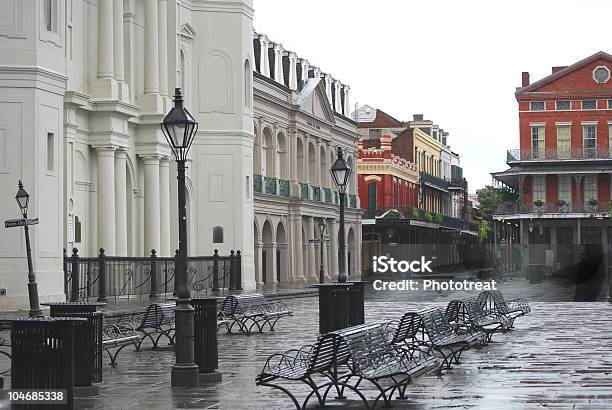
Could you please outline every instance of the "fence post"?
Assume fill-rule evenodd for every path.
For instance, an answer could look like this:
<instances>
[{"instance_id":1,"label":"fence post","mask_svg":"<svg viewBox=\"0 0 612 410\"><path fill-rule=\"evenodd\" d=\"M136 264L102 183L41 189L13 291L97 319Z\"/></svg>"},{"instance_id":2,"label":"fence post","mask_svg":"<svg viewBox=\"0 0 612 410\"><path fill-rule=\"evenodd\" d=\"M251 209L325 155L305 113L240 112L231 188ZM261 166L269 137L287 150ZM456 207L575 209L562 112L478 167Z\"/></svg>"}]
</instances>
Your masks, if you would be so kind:
<instances>
[{"instance_id":1,"label":"fence post","mask_svg":"<svg viewBox=\"0 0 612 410\"><path fill-rule=\"evenodd\" d=\"M78 250L75 246L73 249L73 254L71 258L72 267L71 272L71 289L70 302L77 302L79 298L79 259Z\"/></svg>"},{"instance_id":2,"label":"fence post","mask_svg":"<svg viewBox=\"0 0 612 410\"><path fill-rule=\"evenodd\" d=\"M150 290L149 299L156 299L158 295L157 294L157 261L156 250L152 248L150 259Z\"/></svg>"},{"instance_id":3,"label":"fence post","mask_svg":"<svg viewBox=\"0 0 612 410\"><path fill-rule=\"evenodd\" d=\"M218 291L219 289L218 273L219 265L219 259L218 250L216 249L214 250L213 261L213 274L212 291Z\"/></svg>"},{"instance_id":4,"label":"fence post","mask_svg":"<svg viewBox=\"0 0 612 410\"><path fill-rule=\"evenodd\" d=\"M237 269L236 276L236 289L238 290L242 290L241 269L241 252L239 249L237 252L237 258L236 265Z\"/></svg>"},{"instance_id":5,"label":"fence post","mask_svg":"<svg viewBox=\"0 0 612 410\"><path fill-rule=\"evenodd\" d=\"M104 248L100 248L99 261L98 259L99 267L99 277L98 302L107 302L106 277L106 259L105 252Z\"/></svg>"},{"instance_id":6,"label":"fence post","mask_svg":"<svg viewBox=\"0 0 612 410\"><path fill-rule=\"evenodd\" d=\"M68 260L67 251L65 247L63 250L63 262L64 282L64 291L67 299L68 295L68 279L69 275L68 270ZM68 299L65 300L68 301Z\"/></svg>"},{"instance_id":7,"label":"fence post","mask_svg":"<svg viewBox=\"0 0 612 410\"><path fill-rule=\"evenodd\" d=\"M230 263L229 282L229 290L235 290L235 259L234 250L231 250L229 259ZM225 274L224 277L225 279Z\"/></svg>"}]
</instances>

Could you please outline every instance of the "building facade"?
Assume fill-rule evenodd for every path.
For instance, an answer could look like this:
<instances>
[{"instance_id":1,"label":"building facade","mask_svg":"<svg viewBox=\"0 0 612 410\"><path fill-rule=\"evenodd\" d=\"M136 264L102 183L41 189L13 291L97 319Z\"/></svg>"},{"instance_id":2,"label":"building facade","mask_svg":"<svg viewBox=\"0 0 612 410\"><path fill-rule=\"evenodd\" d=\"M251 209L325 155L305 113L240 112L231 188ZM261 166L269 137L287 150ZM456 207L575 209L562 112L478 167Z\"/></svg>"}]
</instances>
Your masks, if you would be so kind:
<instances>
[{"instance_id":1,"label":"building facade","mask_svg":"<svg viewBox=\"0 0 612 410\"><path fill-rule=\"evenodd\" d=\"M30 216L39 218L41 224L32 229L32 248L41 301L64 300L63 249L77 248L81 256L96 255L101 247L108 256L145 256L154 248L159 256L172 256L178 244L175 163L159 125L170 108L175 87L182 88L186 105L200 125L191 149L187 173L188 254L210 256L215 248L223 255L237 249L242 251L242 287L252 290L261 281L261 253L258 240L266 222L254 213L264 194L254 193L258 174L279 176L281 171L295 185L304 182L314 186L316 182L299 178L294 144L301 131L319 151L324 147L328 165L336 146L343 146L356 158L356 126L340 114L348 102L348 87L301 63L301 78L292 68L296 58L275 45L267 48L268 61L254 53L252 0L130 1L39 0L35 1L6 0L2 3L8 19L0 28L0 185L6 194L0 200L0 209L7 220L18 215L13 196L20 178L31 195ZM27 307L25 247L21 230L14 229L5 231L0 256L2 283L7 295L0 297L0 310ZM292 208L270 217L275 229L274 242L284 244L278 233L278 222L283 216L286 238L300 231L295 216L301 214L299 191L291 187ZM301 281L307 269L294 268L304 262L289 255L281 261L286 268L281 279ZM278 86L279 78L287 77L285 83L306 82L308 91L302 93ZM337 218L331 205L312 202L318 213L327 215L330 226ZM279 142L260 141L269 131L275 140L282 129L287 149L284 155ZM259 171L260 149L273 152L264 157L269 170ZM285 154L286 172L276 165ZM213 240L213 232L223 232L222 241ZM272 100L282 114L267 109ZM358 230L354 215L350 232ZM266 266L274 266L275 257Z\"/></svg>"},{"instance_id":2,"label":"building facade","mask_svg":"<svg viewBox=\"0 0 612 410\"><path fill-rule=\"evenodd\" d=\"M507 158L508 170L491 174L495 179L515 190L519 196L519 204L503 204L495 218L519 224L521 245L530 252L523 252L522 265L542 264L552 268L569 266L584 258L586 253L605 255L611 241L609 215L612 166L612 94L610 76L612 69L612 56L603 52L599 52L568 67L553 67L551 75L531 84L528 73L522 73L522 86L516 89L516 99L518 103L520 132L518 149L508 151Z\"/></svg>"},{"instance_id":3,"label":"building facade","mask_svg":"<svg viewBox=\"0 0 612 410\"><path fill-rule=\"evenodd\" d=\"M254 123L255 141L253 151L255 273L257 284L290 284L319 282L319 268L322 262L328 278L337 279L338 261L339 197L330 174L330 169L337 156L337 148L341 147L350 167L356 170L357 148L357 124L347 117L349 109L349 87L290 51L284 50L281 44L272 42L265 35L255 34L253 41L256 63L254 77ZM352 279L360 274L361 234L359 203L357 195L357 176L355 171L347 191L345 234L347 271ZM320 236L320 222L324 223L328 240L323 245L323 261L320 260L320 242L315 242Z\"/></svg>"}]
</instances>

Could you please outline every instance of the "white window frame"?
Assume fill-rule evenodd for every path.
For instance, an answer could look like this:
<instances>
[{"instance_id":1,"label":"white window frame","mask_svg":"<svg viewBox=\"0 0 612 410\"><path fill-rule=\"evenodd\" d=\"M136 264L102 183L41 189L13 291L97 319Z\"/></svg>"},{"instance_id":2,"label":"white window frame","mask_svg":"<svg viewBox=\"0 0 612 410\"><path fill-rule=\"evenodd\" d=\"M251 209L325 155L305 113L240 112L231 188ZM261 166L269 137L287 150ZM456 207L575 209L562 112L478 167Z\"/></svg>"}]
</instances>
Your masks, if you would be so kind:
<instances>
[{"instance_id":1,"label":"white window frame","mask_svg":"<svg viewBox=\"0 0 612 410\"><path fill-rule=\"evenodd\" d=\"M587 99L585 100L581 100L580 102L580 106L581 110L597 110L597 99ZM584 108L584 102L586 101L594 101L595 103L595 108Z\"/></svg>"},{"instance_id":2,"label":"white window frame","mask_svg":"<svg viewBox=\"0 0 612 410\"><path fill-rule=\"evenodd\" d=\"M572 200L572 175L558 175L558 200L563 200L569 205Z\"/></svg>"},{"instance_id":3,"label":"white window frame","mask_svg":"<svg viewBox=\"0 0 612 410\"><path fill-rule=\"evenodd\" d=\"M607 83L610 79L611 75L610 69L606 66L598 66L594 68L592 72L592 77L595 82L599 84L603 84ZM606 80L602 82L598 81L595 77L595 72L601 68L605 69L608 73L608 76Z\"/></svg>"},{"instance_id":4,"label":"white window frame","mask_svg":"<svg viewBox=\"0 0 612 410\"><path fill-rule=\"evenodd\" d=\"M530 101L529 104L529 111L535 111L537 112L542 111L546 111L546 102L544 101ZM533 108L533 104L535 103L542 103L543 105L543 109L541 110L534 110Z\"/></svg>"},{"instance_id":5,"label":"white window frame","mask_svg":"<svg viewBox=\"0 0 612 410\"><path fill-rule=\"evenodd\" d=\"M45 5L47 0L40 0L41 4L40 11L40 40L56 44L56 45L61 46L61 42L60 31L61 31L60 18L62 10L59 0L50 0L51 10L51 18L52 30L48 30L46 24Z\"/></svg>"},{"instance_id":6,"label":"white window frame","mask_svg":"<svg viewBox=\"0 0 612 410\"><path fill-rule=\"evenodd\" d=\"M583 151L584 157L595 158L597 153L597 124L595 121L594 123L588 122L584 122L580 125L582 125L582 133ZM593 127L594 131L594 138L588 138L588 140L594 140L594 146L587 146L586 141L587 141L587 127Z\"/></svg>"},{"instance_id":7,"label":"white window frame","mask_svg":"<svg viewBox=\"0 0 612 410\"><path fill-rule=\"evenodd\" d=\"M598 199L598 182L596 174L589 174L584 176L584 191L583 193L585 206L589 205L589 201L592 199ZM589 193L589 195L586 194Z\"/></svg>"},{"instance_id":8,"label":"white window frame","mask_svg":"<svg viewBox=\"0 0 612 410\"><path fill-rule=\"evenodd\" d=\"M532 199L534 203L539 200L546 204L546 179L545 175L533 175L532 180L532 193L533 191Z\"/></svg>"},{"instance_id":9,"label":"white window frame","mask_svg":"<svg viewBox=\"0 0 612 410\"><path fill-rule=\"evenodd\" d=\"M571 123L556 123L557 139L557 158L571 158ZM565 139L561 140L559 132L560 129L567 129L568 133L567 138L567 145L562 147L559 141L565 141Z\"/></svg>"},{"instance_id":10,"label":"white window frame","mask_svg":"<svg viewBox=\"0 0 612 410\"><path fill-rule=\"evenodd\" d=\"M559 101L555 101L555 110L558 111L570 111L571 109L571 100L557 100ZM565 102L569 103L569 108L565 109L560 109L557 104L561 102Z\"/></svg>"},{"instance_id":11,"label":"white window frame","mask_svg":"<svg viewBox=\"0 0 612 410\"><path fill-rule=\"evenodd\" d=\"M546 128L544 124L530 124L530 134L531 156L532 159L540 159L544 158L545 150L545 130ZM534 129L541 129L541 137L539 131L537 140L538 142L537 153L534 145L534 140L533 135Z\"/></svg>"}]
</instances>

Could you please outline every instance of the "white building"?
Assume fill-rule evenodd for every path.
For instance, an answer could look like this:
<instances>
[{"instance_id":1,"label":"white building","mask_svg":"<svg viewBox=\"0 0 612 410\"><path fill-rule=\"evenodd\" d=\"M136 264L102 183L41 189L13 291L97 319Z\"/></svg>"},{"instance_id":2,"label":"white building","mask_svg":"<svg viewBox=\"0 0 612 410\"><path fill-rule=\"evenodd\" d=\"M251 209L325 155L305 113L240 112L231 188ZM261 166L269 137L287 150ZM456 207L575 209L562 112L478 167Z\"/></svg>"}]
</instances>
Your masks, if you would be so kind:
<instances>
[{"instance_id":1,"label":"white building","mask_svg":"<svg viewBox=\"0 0 612 410\"><path fill-rule=\"evenodd\" d=\"M356 150L354 125L330 109L327 96L332 92L335 112L342 112L341 100L348 104L348 89L328 77L314 79L294 93L252 71L263 59L253 56L252 0L97 0L1 0L4 17L0 26L0 161L1 213L7 219L19 216L13 197L20 178L31 195L30 215L41 220L31 231L34 262L42 302L63 299L62 248L78 247L81 255L94 255L103 247L108 255L148 255L152 248L161 256L170 256L177 244L175 162L158 125L171 105L172 89L183 88L187 106L201 126L190 152L187 181L189 255L210 255L215 247L224 255L234 248L242 251L243 288L256 287L255 267L261 264L260 246L256 254L254 242L281 245L278 222L282 220L289 244L299 230L298 214L308 230L311 216L327 216L331 226L336 217L331 206L295 197L297 182L326 187L318 172L304 180L295 159L298 138L329 155L338 144L352 152ZM286 174L292 185L290 200L253 194L253 157L260 149L281 148L280 143L258 142L266 129L286 132ZM7 288L6 296L0 296L0 310L27 307L25 246L21 229L3 230L0 252L0 288ZM287 280L299 281L311 268L299 270L300 258L287 251ZM275 230L272 242L258 239L266 225L261 212L255 217L254 209L266 210ZM274 65L274 79L284 78L284 51L277 47L270 50L279 63ZM224 243L212 243L213 225L224 227ZM265 200L291 202L284 212L263 204ZM265 100L287 109L281 116L265 109ZM260 174L282 172L272 161ZM318 211L305 210L300 203L311 203ZM319 111L306 115L308 104ZM266 110L268 128L261 122ZM259 223L260 230L254 236L253 227ZM253 123L260 124L255 137ZM311 76L320 77L316 68Z\"/></svg>"},{"instance_id":2,"label":"white building","mask_svg":"<svg viewBox=\"0 0 612 410\"><path fill-rule=\"evenodd\" d=\"M334 279L338 272L338 198L329 171L336 158L336 147L342 147L349 166L354 167L357 157L356 147L357 135L356 123L347 117L349 110L349 87L313 66L305 59L269 40L265 35L255 34L253 42L256 62L254 77L255 136L253 170L255 186L255 216L254 229L256 278L258 283L317 283L320 263L320 244L311 240L320 238L319 223L324 220L329 241L324 248L323 264L326 272ZM355 173L347 191L348 196L345 227L347 262L347 270L353 276L359 273L361 248L360 214L358 210L357 178Z\"/></svg>"}]
</instances>

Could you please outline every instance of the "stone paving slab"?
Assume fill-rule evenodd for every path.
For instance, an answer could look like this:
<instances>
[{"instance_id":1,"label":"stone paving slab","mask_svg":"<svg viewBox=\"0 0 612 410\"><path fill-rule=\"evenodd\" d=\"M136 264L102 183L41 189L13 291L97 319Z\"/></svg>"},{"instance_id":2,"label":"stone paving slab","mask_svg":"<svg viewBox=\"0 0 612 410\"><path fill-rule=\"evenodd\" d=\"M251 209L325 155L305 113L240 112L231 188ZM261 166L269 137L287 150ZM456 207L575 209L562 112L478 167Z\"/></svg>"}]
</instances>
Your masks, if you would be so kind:
<instances>
[{"instance_id":1,"label":"stone paving slab","mask_svg":"<svg viewBox=\"0 0 612 410\"><path fill-rule=\"evenodd\" d=\"M532 302L532 313L516 321L516 330L493 337L495 341L482 349L467 351L462 357L462 363L440 377L433 375L422 377L408 389L408 400L394 401L395 408L418 409L530 409L548 408L559 409L612 409L612 304L597 302L586 303L570 302ZM309 297L288 300L289 305L296 316L279 320L277 331L250 335L220 333L219 340L219 359L223 382L204 385L196 389L170 389L170 371L174 358L173 350L166 348L155 351L146 346L140 354L127 349L120 354L118 368L105 366L100 396L77 399L77 408L110 409L171 409L175 408L252 409L290 409L292 405L280 391L255 386L254 380L269 355L314 342L317 336L318 320L318 299ZM368 323L396 319L406 311L434 304L444 307L449 299L467 295L408 292L367 292L366 299L366 319ZM548 296L554 284L548 283L548 294L544 284L533 285L514 281L501 287L510 296ZM329 401L328 406L339 408L363 408L356 395L345 401ZM304 397L307 389L290 382L299 397ZM367 389L365 395L373 398L375 390ZM8 408L8 403L0 401L0 408ZM571 300L571 291L565 294Z\"/></svg>"}]
</instances>

